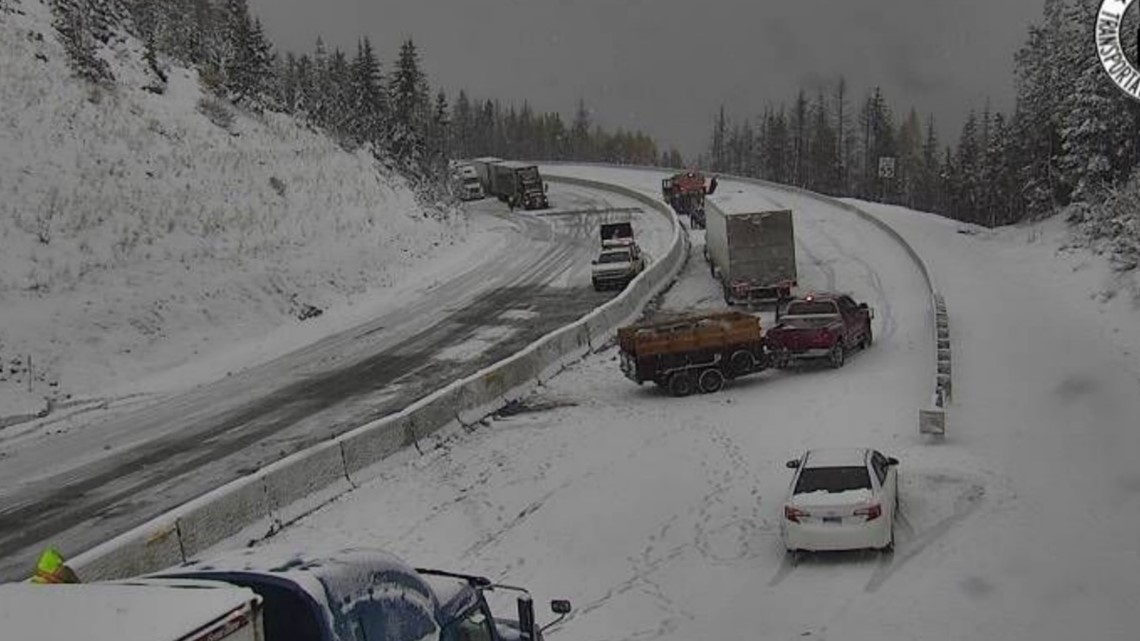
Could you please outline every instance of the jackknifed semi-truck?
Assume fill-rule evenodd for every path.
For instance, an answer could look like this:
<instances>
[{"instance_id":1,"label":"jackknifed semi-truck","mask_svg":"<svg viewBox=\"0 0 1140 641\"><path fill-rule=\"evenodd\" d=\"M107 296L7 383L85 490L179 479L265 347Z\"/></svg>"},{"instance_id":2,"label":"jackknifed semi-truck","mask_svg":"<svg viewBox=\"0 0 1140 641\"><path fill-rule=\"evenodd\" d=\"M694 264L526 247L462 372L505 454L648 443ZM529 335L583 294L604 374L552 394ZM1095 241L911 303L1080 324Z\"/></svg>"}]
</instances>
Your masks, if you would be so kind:
<instances>
[{"instance_id":1,"label":"jackknifed semi-truck","mask_svg":"<svg viewBox=\"0 0 1140 641\"><path fill-rule=\"evenodd\" d=\"M738 194L729 193L706 199L706 212L705 257L709 264L711 275L720 282L725 302L729 304L757 304L776 303L791 298L793 289L797 284L797 275L793 212L788 209L766 207L752 199L741 198Z\"/></svg>"}]
</instances>

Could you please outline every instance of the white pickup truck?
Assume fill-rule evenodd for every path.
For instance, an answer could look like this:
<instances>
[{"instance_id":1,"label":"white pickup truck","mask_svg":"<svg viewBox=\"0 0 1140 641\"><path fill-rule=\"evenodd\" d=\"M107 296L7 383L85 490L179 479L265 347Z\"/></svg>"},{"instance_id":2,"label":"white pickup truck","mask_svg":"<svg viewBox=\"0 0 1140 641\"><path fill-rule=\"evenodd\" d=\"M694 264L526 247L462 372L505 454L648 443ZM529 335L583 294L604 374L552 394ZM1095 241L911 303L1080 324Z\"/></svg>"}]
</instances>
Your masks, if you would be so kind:
<instances>
[{"instance_id":1,"label":"white pickup truck","mask_svg":"<svg viewBox=\"0 0 1140 641\"><path fill-rule=\"evenodd\" d=\"M624 289L645 267L645 258L638 245L632 242L628 244L604 248L592 263L591 272L593 287L597 291L609 288Z\"/></svg>"}]
</instances>

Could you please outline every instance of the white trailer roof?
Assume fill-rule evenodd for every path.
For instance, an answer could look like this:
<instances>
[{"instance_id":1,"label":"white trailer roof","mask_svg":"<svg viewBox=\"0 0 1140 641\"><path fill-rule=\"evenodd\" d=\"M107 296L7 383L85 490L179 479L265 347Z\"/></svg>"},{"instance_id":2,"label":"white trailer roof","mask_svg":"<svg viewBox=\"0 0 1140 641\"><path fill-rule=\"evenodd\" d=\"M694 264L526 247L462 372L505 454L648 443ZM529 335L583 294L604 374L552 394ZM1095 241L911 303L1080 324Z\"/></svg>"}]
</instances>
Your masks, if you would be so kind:
<instances>
[{"instance_id":1,"label":"white trailer roof","mask_svg":"<svg viewBox=\"0 0 1140 641\"><path fill-rule=\"evenodd\" d=\"M784 210L790 209L790 207L765 196L757 190L729 189L722 185L713 195L707 197L723 214L728 215Z\"/></svg>"},{"instance_id":2,"label":"white trailer roof","mask_svg":"<svg viewBox=\"0 0 1140 641\"><path fill-rule=\"evenodd\" d=\"M258 597L251 590L221 583L189 580L148 580L107 583L45 585L14 583L0 585L0 628L3 638L24 641L57 641L63 639L90 641L174 641Z\"/></svg>"},{"instance_id":3,"label":"white trailer roof","mask_svg":"<svg viewBox=\"0 0 1140 641\"><path fill-rule=\"evenodd\" d=\"M517 161L503 161L497 164L500 166L517 169L519 168L536 167L536 163L532 163Z\"/></svg>"}]
</instances>

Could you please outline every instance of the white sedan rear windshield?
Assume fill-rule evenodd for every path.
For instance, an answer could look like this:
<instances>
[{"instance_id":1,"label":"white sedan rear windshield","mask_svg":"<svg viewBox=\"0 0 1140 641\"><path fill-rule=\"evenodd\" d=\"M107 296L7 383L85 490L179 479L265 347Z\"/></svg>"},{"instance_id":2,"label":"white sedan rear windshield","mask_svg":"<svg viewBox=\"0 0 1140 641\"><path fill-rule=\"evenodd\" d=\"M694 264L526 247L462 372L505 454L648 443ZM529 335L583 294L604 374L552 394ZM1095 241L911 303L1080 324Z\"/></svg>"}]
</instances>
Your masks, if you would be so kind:
<instances>
[{"instance_id":1,"label":"white sedan rear windshield","mask_svg":"<svg viewBox=\"0 0 1140 641\"><path fill-rule=\"evenodd\" d=\"M871 481L868 469L864 466L806 468L802 470L794 490L795 494L811 493L821 491L832 493L871 488Z\"/></svg>"}]
</instances>

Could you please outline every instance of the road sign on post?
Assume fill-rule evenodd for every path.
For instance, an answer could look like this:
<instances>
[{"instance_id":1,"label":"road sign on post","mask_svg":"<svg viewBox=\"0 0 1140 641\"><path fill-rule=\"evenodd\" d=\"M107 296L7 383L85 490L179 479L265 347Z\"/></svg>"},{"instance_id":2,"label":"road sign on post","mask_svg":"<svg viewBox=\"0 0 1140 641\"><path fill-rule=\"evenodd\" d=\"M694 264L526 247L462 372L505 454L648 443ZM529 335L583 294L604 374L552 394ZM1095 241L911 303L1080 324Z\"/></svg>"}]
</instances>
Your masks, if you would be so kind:
<instances>
[{"instance_id":1,"label":"road sign on post","mask_svg":"<svg viewBox=\"0 0 1140 641\"><path fill-rule=\"evenodd\" d=\"M894 178L895 174L895 169L896 157L879 157L879 178L888 179Z\"/></svg>"}]
</instances>

